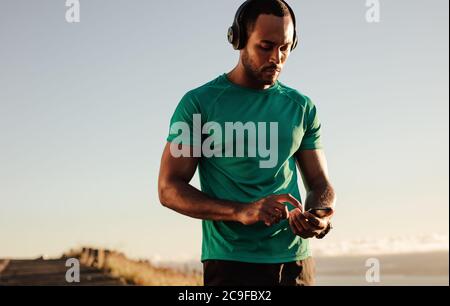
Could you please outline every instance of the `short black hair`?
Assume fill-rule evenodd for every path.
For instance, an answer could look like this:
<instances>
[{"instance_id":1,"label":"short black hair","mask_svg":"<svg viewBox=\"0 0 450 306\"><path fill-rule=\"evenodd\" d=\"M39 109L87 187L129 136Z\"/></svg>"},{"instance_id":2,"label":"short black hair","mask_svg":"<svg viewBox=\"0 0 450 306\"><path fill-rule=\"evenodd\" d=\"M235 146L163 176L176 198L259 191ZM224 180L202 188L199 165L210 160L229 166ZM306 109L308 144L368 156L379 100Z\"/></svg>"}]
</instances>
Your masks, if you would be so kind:
<instances>
[{"instance_id":1,"label":"short black hair","mask_svg":"<svg viewBox=\"0 0 450 306\"><path fill-rule=\"evenodd\" d=\"M287 5L283 1L279 0L255 0L249 2L248 6L242 16L243 25L248 36L249 36L253 30L257 20L259 16L263 14L272 15L279 17L291 16L292 17L289 9Z\"/></svg>"}]
</instances>

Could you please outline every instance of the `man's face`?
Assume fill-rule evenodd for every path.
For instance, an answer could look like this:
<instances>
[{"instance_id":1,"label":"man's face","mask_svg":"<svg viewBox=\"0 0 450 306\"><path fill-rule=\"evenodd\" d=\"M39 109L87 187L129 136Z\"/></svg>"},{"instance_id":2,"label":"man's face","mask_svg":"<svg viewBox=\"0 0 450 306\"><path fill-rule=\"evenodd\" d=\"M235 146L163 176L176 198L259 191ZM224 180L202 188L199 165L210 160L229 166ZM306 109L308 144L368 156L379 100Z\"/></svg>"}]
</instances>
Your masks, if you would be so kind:
<instances>
[{"instance_id":1,"label":"man's face","mask_svg":"<svg viewBox=\"0 0 450 306\"><path fill-rule=\"evenodd\" d=\"M281 71L290 53L291 47L293 42L294 28L292 20L290 16L280 17L265 14L259 16L249 37L246 47L241 50L241 60L247 74L250 78L263 85L273 85L278 78Z\"/></svg>"}]
</instances>

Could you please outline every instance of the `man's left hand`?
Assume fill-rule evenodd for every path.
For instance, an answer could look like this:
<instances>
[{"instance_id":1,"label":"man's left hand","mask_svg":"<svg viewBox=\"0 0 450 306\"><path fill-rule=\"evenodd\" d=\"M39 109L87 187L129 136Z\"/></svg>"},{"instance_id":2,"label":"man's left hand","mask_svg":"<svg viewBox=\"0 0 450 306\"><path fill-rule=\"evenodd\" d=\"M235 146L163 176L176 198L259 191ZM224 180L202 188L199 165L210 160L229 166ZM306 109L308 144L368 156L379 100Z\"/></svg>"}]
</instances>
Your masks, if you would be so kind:
<instances>
[{"instance_id":1,"label":"man's left hand","mask_svg":"<svg viewBox=\"0 0 450 306\"><path fill-rule=\"evenodd\" d=\"M292 230L295 234L305 239L315 237L321 235L328 227L330 217L319 218L308 212L303 212L299 209L295 209L289 212L289 223Z\"/></svg>"}]
</instances>

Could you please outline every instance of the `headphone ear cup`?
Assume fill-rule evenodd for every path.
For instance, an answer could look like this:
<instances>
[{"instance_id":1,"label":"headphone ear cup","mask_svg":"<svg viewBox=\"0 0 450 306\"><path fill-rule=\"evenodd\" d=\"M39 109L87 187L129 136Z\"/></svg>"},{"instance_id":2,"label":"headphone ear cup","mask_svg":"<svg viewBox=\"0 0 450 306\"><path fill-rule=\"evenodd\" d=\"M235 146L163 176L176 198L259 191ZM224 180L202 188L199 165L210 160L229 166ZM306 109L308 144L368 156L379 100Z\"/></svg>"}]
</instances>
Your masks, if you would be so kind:
<instances>
[{"instance_id":1,"label":"headphone ear cup","mask_svg":"<svg viewBox=\"0 0 450 306\"><path fill-rule=\"evenodd\" d=\"M228 41L229 43L235 45L233 44L234 38L234 32L233 27L229 27L228 30L227 35Z\"/></svg>"},{"instance_id":2,"label":"headphone ear cup","mask_svg":"<svg viewBox=\"0 0 450 306\"><path fill-rule=\"evenodd\" d=\"M239 35L239 31L237 30L235 25L234 25L230 27L229 27L227 35L229 43L232 44L233 47L236 51L239 47L240 38Z\"/></svg>"},{"instance_id":3,"label":"headphone ear cup","mask_svg":"<svg viewBox=\"0 0 450 306\"><path fill-rule=\"evenodd\" d=\"M236 13L233 24L229 29L228 32L228 40L233 46L234 50L239 50L243 48L245 43L244 38L245 40L245 35L242 34L241 21L242 14L247 6L249 2L253 1L251 0L247 0L239 7Z\"/></svg>"}]
</instances>

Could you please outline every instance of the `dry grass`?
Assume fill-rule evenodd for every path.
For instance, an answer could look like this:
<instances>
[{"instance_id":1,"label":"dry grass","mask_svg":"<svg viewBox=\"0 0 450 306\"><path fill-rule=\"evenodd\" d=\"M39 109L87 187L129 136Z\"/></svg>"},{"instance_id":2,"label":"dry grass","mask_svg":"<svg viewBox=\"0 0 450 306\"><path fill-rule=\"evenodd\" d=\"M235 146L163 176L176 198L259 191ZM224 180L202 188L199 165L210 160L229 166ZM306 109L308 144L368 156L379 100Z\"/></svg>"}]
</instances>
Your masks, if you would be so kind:
<instances>
[{"instance_id":1,"label":"dry grass","mask_svg":"<svg viewBox=\"0 0 450 306\"><path fill-rule=\"evenodd\" d=\"M5 269L9 262L9 260L0 260L0 273Z\"/></svg>"},{"instance_id":2,"label":"dry grass","mask_svg":"<svg viewBox=\"0 0 450 306\"><path fill-rule=\"evenodd\" d=\"M85 265L95 267L103 270L115 277L120 278L128 284L150 286L201 286L203 282L201 273L197 272L183 272L168 268L155 267L148 261L137 261L128 259L124 254L118 252L106 250L89 248L83 248L80 250L72 250L63 257L74 257L79 258L81 263Z\"/></svg>"}]
</instances>

